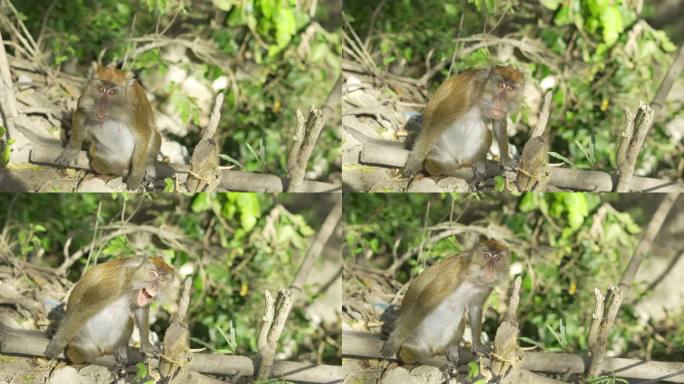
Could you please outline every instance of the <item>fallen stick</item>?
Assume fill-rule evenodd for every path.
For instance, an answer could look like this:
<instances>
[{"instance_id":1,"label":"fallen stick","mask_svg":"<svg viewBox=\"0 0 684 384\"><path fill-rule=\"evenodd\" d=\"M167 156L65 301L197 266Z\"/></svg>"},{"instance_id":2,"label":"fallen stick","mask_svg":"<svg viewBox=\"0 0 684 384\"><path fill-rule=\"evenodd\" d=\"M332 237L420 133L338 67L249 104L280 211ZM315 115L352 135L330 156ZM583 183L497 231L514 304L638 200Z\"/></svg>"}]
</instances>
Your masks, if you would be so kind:
<instances>
[{"instance_id":1,"label":"fallen stick","mask_svg":"<svg viewBox=\"0 0 684 384\"><path fill-rule=\"evenodd\" d=\"M635 359L615 358L604 358L602 374L613 375L618 377L634 379L654 379L659 378L663 381L678 383L684 383L684 363L675 362L644 361ZM574 354L542 352L523 352L522 369L537 372L565 374L583 374L587 368L589 358ZM371 359L386 359L378 353L384 342L375 334L365 332L343 331L342 340L342 358ZM442 356L431 359L430 364L446 368L447 360ZM469 357L471 353L459 353L459 356Z\"/></svg>"},{"instance_id":2,"label":"fallen stick","mask_svg":"<svg viewBox=\"0 0 684 384\"><path fill-rule=\"evenodd\" d=\"M617 176L602 171L580 170L555 167L551 167L550 179L548 184L563 189L569 189L596 192L612 192L617 182ZM399 168L403 167L409 154L408 150L397 147L363 143L359 158L359 163L369 165ZM633 176L630 186L630 192L684 192L684 183L681 182ZM497 163L488 160L486 169L485 177L490 178L501 174ZM474 176L472 169L468 168L463 168L456 171L455 177L471 180Z\"/></svg>"},{"instance_id":3,"label":"fallen stick","mask_svg":"<svg viewBox=\"0 0 684 384\"><path fill-rule=\"evenodd\" d=\"M275 193L287 190L288 180L275 175L235 171L221 168L219 188L235 191L262 192L271 192ZM34 144L30 154L29 162L40 164L58 165L55 160L62 153L63 147L56 145ZM161 179L177 175L180 183L185 183L189 169L189 165L157 162L157 177ZM315 181L304 181L297 192L341 192L341 185ZM90 169L89 162L86 152L80 151L77 162L70 167L79 169Z\"/></svg>"},{"instance_id":4,"label":"fallen stick","mask_svg":"<svg viewBox=\"0 0 684 384\"><path fill-rule=\"evenodd\" d=\"M316 365L306 362L276 361L273 366L271 377L290 381L312 383L342 383L347 373L347 369L343 366L325 365ZM192 360L188 369L198 372L209 374L235 376L254 376L256 364L252 357L202 353L192 353ZM49 340L38 332L22 331L15 333L0 326L0 354L34 357L43 357ZM137 349L128 348L128 365L135 364L143 360L141 355ZM98 359L97 364L109 367L115 366L116 362L113 355ZM29 332L36 334L29 336Z\"/></svg>"}]
</instances>

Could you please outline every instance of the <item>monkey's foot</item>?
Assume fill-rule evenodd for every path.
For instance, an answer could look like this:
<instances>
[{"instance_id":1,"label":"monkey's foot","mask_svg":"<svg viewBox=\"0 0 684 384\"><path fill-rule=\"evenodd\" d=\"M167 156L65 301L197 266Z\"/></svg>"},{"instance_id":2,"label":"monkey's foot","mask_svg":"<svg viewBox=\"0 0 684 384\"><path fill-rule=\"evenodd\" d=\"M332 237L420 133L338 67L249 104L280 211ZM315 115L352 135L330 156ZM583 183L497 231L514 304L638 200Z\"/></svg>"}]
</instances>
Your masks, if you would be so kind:
<instances>
[{"instance_id":1,"label":"monkey's foot","mask_svg":"<svg viewBox=\"0 0 684 384\"><path fill-rule=\"evenodd\" d=\"M77 163L79 152L80 151L76 150L67 148L62 151L62 153L55 159L55 163L63 167L67 167Z\"/></svg>"},{"instance_id":2,"label":"monkey's foot","mask_svg":"<svg viewBox=\"0 0 684 384\"><path fill-rule=\"evenodd\" d=\"M423 167L423 159L417 158L419 157L414 156L413 152L411 152L404 167L402 172L404 176L408 177L412 177L420 173Z\"/></svg>"}]
</instances>

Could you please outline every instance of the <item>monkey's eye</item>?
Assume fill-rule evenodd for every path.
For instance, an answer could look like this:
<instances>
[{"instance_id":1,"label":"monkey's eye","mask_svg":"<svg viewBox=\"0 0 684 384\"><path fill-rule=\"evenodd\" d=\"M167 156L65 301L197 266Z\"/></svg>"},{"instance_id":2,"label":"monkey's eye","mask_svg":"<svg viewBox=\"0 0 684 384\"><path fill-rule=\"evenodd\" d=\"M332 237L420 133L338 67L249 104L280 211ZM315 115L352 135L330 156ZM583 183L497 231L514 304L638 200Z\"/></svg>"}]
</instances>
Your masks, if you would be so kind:
<instances>
[{"instance_id":1,"label":"monkey's eye","mask_svg":"<svg viewBox=\"0 0 684 384\"><path fill-rule=\"evenodd\" d=\"M109 95L113 95L116 94L116 89L112 89L114 88L110 89L109 88L108 93Z\"/></svg>"},{"instance_id":2,"label":"monkey's eye","mask_svg":"<svg viewBox=\"0 0 684 384\"><path fill-rule=\"evenodd\" d=\"M498 83L498 87L500 88L504 88L505 86L504 82L502 81Z\"/></svg>"},{"instance_id":3,"label":"monkey's eye","mask_svg":"<svg viewBox=\"0 0 684 384\"><path fill-rule=\"evenodd\" d=\"M159 275L156 271L152 270L150 270L149 273L150 273L150 277L151 277L155 279L159 277Z\"/></svg>"},{"instance_id":4,"label":"monkey's eye","mask_svg":"<svg viewBox=\"0 0 684 384\"><path fill-rule=\"evenodd\" d=\"M100 93L104 93L105 92L105 88L103 86L99 86L98 89L98 90Z\"/></svg>"}]
</instances>

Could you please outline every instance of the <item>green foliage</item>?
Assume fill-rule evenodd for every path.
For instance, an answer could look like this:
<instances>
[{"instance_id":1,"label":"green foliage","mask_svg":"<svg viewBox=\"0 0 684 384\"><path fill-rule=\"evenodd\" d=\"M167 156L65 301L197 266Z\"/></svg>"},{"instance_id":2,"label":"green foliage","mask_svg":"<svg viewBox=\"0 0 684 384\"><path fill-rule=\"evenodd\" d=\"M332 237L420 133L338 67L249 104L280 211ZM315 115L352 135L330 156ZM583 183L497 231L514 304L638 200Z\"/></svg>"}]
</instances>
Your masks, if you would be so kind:
<instances>
[{"instance_id":1,"label":"green foliage","mask_svg":"<svg viewBox=\"0 0 684 384\"><path fill-rule=\"evenodd\" d=\"M480 68L496 62L493 54L497 48L485 47L469 52L462 49L485 43L476 37L485 30L493 35L519 41L522 35L526 41L537 41L541 43L540 51L557 55L555 59L520 54L520 47L514 47L513 63L526 73L527 81L537 84L547 77L555 79L552 110L547 130L552 134L551 150L555 156L576 168L585 169L615 169L618 139L624 124L624 108L635 109L640 101L649 102L672 60L676 47L665 32L653 28L637 18L632 2L620 0L542 0L536 6L523 1L456 0L394 1L371 6L360 0L347 0L344 4L346 15L355 31L363 39L368 38L368 49L381 67L408 77L419 78L439 64L446 64L440 72L431 79L429 86L432 91L442 82L447 74L473 68ZM676 149L676 142L668 137L663 127L663 120L656 121L640 154L638 174L648 174L676 178L677 165L681 155ZM523 130L511 139L521 149L529 135ZM676 103L662 113L669 117L682 112ZM524 104L518 117L524 124L529 118ZM472 39L466 42L454 40L456 37Z\"/></svg>"},{"instance_id":2,"label":"green foliage","mask_svg":"<svg viewBox=\"0 0 684 384\"><path fill-rule=\"evenodd\" d=\"M273 293L292 282L314 232L311 223L319 226L320 212L329 209L321 202L298 204L305 207L298 213L289 212L284 206L300 199L312 199L306 195L275 195L242 193L202 193L194 195L164 194L85 194L0 194L0 217L11 252L22 258L30 258L33 263L56 266L60 264L65 249L72 254L78 250L86 250L94 240L104 238L102 242L95 241L94 254L98 255L98 264L113 258L133 256L136 252L161 255L181 276L192 275L194 289L190 304L189 315L193 348L202 347L220 353L253 355L256 351L256 339L264 308L264 293L267 289ZM318 353L317 346L324 344L330 336L296 305L280 340L288 359L299 360L315 360ZM68 272L72 282L79 278L88 258L87 252ZM325 347L321 356L328 363L339 364L339 349ZM129 225L140 225L146 228L108 238L113 226L124 228ZM163 335L168 318L163 310L153 329ZM139 378L146 377L147 372L141 372ZM96 220L100 228L94 233Z\"/></svg>"},{"instance_id":3,"label":"green foliage","mask_svg":"<svg viewBox=\"0 0 684 384\"><path fill-rule=\"evenodd\" d=\"M189 2L182 0L101 0L95 6L88 0L57 2L46 0L14 0L14 4L25 17L25 23L35 38L43 30L43 50L53 66L78 63L84 68L92 61L100 59L103 63L122 62L127 53L151 44L147 42L130 42L128 38L149 37L169 26L163 37L172 39L182 33L182 39L196 39L217 50L211 53L214 61L186 50L189 62L183 62L184 69L208 83L223 75L230 79L218 132L220 152L247 170L285 175L287 148L296 123L295 114L297 109L307 110L311 106L322 106L334 84L340 70L341 38L332 12L333 0L318 1L316 8L311 1L283 0L215 0L211 2ZM200 107L197 100L176 84L158 86L152 82L145 87L162 94L155 98L157 103L168 103L184 124L197 126L200 121ZM309 162L316 165L316 177L323 180L340 171L340 139L337 130L325 129ZM145 81L155 82L177 63L166 63L166 44L128 57L127 66ZM195 146L199 138L193 133L187 137L174 139L189 147ZM331 126L339 126L339 116L334 116L327 123ZM316 15L309 15L312 8L318 11ZM163 109L164 105L153 105L157 109ZM325 30L321 25L334 26ZM51 13L44 19L47 8Z\"/></svg>"},{"instance_id":4,"label":"green foliage","mask_svg":"<svg viewBox=\"0 0 684 384\"><path fill-rule=\"evenodd\" d=\"M344 235L343 256L346 261L358 263L382 270L392 264L398 256L414 249L422 249L418 257L411 257L396 273L395 277L402 285L435 262L463 251L468 235L455 235L435 242L425 241L440 232L430 228L453 220L464 226L479 226L495 233L511 232L514 269L521 270L522 286L518 313L521 332L521 345L538 347L543 350L573 352L586 349L586 339L594 303L593 288L604 290L619 281L624 268L638 241L643 227L649 218L644 216L642 205L617 194L551 193L543 194L527 193L516 196L508 194L349 194L344 197ZM644 351L647 344L653 348L653 353L669 361L682 356L673 347L684 338L684 327L678 326L684 319L684 311L678 311L657 325L668 342L653 340L652 330L644 328L641 320L634 314L633 304L625 303L611 336L611 343L627 344L626 350ZM489 310L485 327L492 336L500 320L494 310ZM501 308L500 302L506 297L491 295L489 308ZM653 196L654 201L660 201L660 196ZM644 200L644 207L649 206L649 201Z\"/></svg>"}]
</instances>

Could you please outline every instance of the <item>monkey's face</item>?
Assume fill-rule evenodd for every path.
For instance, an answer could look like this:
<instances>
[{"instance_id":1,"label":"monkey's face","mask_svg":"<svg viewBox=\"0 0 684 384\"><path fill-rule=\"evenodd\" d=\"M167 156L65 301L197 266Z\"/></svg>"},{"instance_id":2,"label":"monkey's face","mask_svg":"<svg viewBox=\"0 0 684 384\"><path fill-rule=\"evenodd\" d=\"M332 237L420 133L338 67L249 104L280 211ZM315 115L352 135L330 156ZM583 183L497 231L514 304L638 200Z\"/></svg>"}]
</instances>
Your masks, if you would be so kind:
<instances>
[{"instance_id":1,"label":"monkey's face","mask_svg":"<svg viewBox=\"0 0 684 384\"><path fill-rule=\"evenodd\" d=\"M126 86L107 81L93 78L86 90L86 95L90 102L86 110L93 119L100 121L110 119L114 116L124 115L121 110L125 105L126 97Z\"/></svg>"},{"instance_id":2,"label":"monkey's face","mask_svg":"<svg viewBox=\"0 0 684 384\"><path fill-rule=\"evenodd\" d=\"M499 243L492 240L483 242L474 256L470 266L470 271L476 279L487 284L495 284L506 277L509 270L510 258L510 252Z\"/></svg>"},{"instance_id":3,"label":"monkey's face","mask_svg":"<svg viewBox=\"0 0 684 384\"><path fill-rule=\"evenodd\" d=\"M169 286L173 276L173 269L159 257L147 258L138 268L134 274L133 287L134 302L137 306L142 307L150 304Z\"/></svg>"},{"instance_id":4,"label":"monkey's face","mask_svg":"<svg viewBox=\"0 0 684 384\"><path fill-rule=\"evenodd\" d=\"M481 102L481 106L483 114L486 118L494 120L501 120L505 118L507 114L516 108L519 101L524 83L524 79L521 73L510 67L495 67L485 84Z\"/></svg>"}]
</instances>

